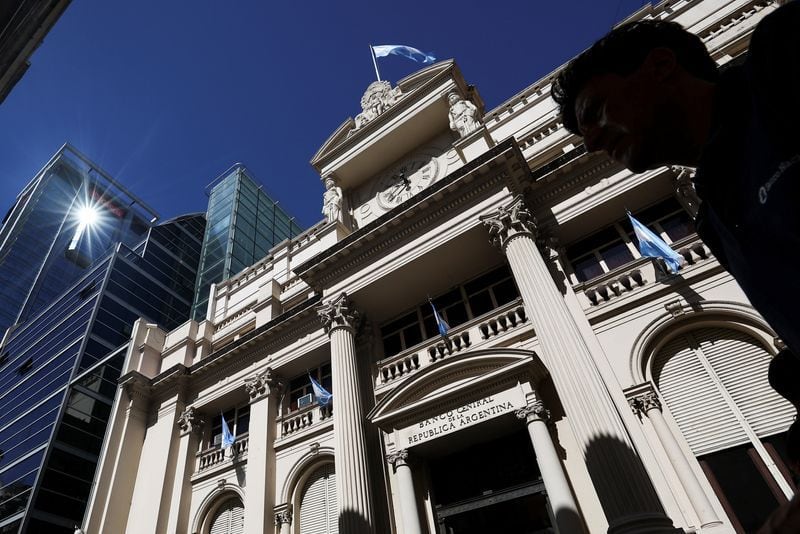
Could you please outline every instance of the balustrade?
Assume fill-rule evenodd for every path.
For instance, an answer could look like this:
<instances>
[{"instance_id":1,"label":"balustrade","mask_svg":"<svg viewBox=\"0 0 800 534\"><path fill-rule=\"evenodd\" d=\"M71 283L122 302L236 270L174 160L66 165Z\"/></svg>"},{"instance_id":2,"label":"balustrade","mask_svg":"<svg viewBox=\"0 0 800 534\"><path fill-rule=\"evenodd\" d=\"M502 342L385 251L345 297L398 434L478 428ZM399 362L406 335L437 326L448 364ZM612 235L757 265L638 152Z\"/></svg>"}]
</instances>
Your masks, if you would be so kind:
<instances>
[{"instance_id":1,"label":"balustrade","mask_svg":"<svg viewBox=\"0 0 800 534\"><path fill-rule=\"evenodd\" d=\"M282 416L278 418L278 423L280 430L280 439L302 431L315 425L327 421L332 418L333 412L333 405L321 406L317 404L313 404L305 407L299 410Z\"/></svg>"},{"instance_id":2,"label":"balustrade","mask_svg":"<svg viewBox=\"0 0 800 534\"><path fill-rule=\"evenodd\" d=\"M198 472L202 471L221 464L226 461L228 451L217 446L198 452ZM232 455L229 457L236 461L243 459L246 455L248 450L249 440L248 434L237 436L232 448Z\"/></svg>"}]
</instances>

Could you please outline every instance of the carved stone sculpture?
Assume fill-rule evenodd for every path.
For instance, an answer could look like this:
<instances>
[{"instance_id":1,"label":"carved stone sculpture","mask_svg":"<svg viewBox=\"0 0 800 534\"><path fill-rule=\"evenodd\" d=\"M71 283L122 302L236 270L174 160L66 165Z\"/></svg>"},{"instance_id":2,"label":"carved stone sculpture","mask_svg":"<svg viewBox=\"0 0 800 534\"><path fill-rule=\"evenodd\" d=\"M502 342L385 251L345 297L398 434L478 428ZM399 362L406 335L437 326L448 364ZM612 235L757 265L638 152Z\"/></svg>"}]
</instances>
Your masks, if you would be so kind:
<instances>
[{"instance_id":1,"label":"carved stone sculpture","mask_svg":"<svg viewBox=\"0 0 800 534\"><path fill-rule=\"evenodd\" d=\"M480 122L478 118L478 111L476 107L472 102L465 100L455 92L450 92L447 97L450 108L448 116L451 130L456 131L459 135L462 138L476 130L480 127Z\"/></svg>"},{"instance_id":2,"label":"carved stone sculpture","mask_svg":"<svg viewBox=\"0 0 800 534\"><path fill-rule=\"evenodd\" d=\"M181 431L186 433L194 431L194 432L198 432L202 429L203 421L199 413L194 407L190 406L185 409L178 419L178 425Z\"/></svg>"},{"instance_id":3,"label":"carved stone sculpture","mask_svg":"<svg viewBox=\"0 0 800 534\"><path fill-rule=\"evenodd\" d=\"M519 233L530 233L536 239L538 229L536 220L526 208L521 195L517 196L510 205L501 207L493 213L480 217L480 219L488 229L490 243L502 249L510 238Z\"/></svg>"},{"instance_id":4,"label":"carved stone sculpture","mask_svg":"<svg viewBox=\"0 0 800 534\"><path fill-rule=\"evenodd\" d=\"M371 83L368 87L361 100L362 112L357 115L355 119L355 129L358 129L376 118L394 104L400 98L401 92L399 88L392 88L388 81L377 81Z\"/></svg>"},{"instance_id":5,"label":"carved stone sculpture","mask_svg":"<svg viewBox=\"0 0 800 534\"><path fill-rule=\"evenodd\" d=\"M658 397L654 391L650 390L651 391L645 391L633 397L628 399L628 402L635 414L640 415L646 415L649 410L656 409L661 409L661 403Z\"/></svg>"},{"instance_id":6,"label":"carved stone sculpture","mask_svg":"<svg viewBox=\"0 0 800 534\"><path fill-rule=\"evenodd\" d=\"M323 324L326 333L330 333L333 328L340 327L351 328L353 331L357 330L360 320L360 315L348 300L346 293L343 292L339 297L327 304L321 306L317 308L318 315Z\"/></svg>"},{"instance_id":7,"label":"carved stone sculpture","mask_svg":"<svg viewBox=\"0 0 800 534\"><path fill-rule=\"evenodd\" d=\"M549 420L550 414L549 410L547 410L542 402L537 400L526 406L515 411L517 418L525 420L529 422L537 420L541 420L545 421Z\"/></svg>"},{"instance_id":8,"label":"carved stone sculpture","mask_svg":"<svg viewBox=\"0 0 800 534\"><path fill-rule=\"evenodd\" d=\"M273 372L271 368L267 368L265 371L256 375L246 379L244 384L251 401L264 395L269 395L280 386L280 382Z\"/></svg>"},{"instance_id":9,"label":"carved stone sculpture","mask_svg":"<svg viewBox=\"0 0 800 534\"><path fill-rule=\"evenodd\" d=\"M322 212L328 222L341 221L341 212L343 197L342 190L336 183L335 179L331 176L325 178L325 184L326 190L323 196L323 203Z\"/></svg>"}]
</instances>

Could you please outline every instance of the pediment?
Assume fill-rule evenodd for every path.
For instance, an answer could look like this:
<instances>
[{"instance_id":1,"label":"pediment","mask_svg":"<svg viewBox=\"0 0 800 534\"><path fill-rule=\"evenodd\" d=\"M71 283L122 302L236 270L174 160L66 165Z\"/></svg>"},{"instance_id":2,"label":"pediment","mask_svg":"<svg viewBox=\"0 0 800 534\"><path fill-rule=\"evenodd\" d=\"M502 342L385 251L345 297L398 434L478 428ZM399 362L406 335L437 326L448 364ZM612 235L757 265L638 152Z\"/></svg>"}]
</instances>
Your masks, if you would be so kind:
<instances>
[{"instance_id":1,"label":"pediment","mask_svg":"<svg viewBox=\"0 0 800 534\"><path fill-rule=\"evenodd\" d=\"M527 380L537 384L549 373L534 352L517 349L500 348L474 351L443 360L439 364L430 366L413 376L382 398L367 416L370 421L387 431L424 417L430 413L439 413Z\"/></svg>"}]
</instances>

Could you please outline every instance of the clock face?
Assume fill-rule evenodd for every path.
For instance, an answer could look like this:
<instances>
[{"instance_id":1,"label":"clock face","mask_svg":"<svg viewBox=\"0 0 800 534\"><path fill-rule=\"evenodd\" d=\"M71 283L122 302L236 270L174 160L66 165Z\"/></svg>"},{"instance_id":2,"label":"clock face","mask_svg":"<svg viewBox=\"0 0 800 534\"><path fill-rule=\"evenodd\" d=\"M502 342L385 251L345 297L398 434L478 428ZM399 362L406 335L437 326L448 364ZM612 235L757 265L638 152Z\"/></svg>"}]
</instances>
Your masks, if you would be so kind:
<instances>
[{"instance_id":1,"label":"clock face","mask_svg":"<svg viewBox=\"0 0 800 534\"><path fill-rule=\"evenodd\" d=\"M393 167L378 180L378 193L376 199L379 206L385 209L390 209L406 201L430 185L437 178L439 171L439 161L434 157L417 157L405 161Z\"/></svg>"}]
</instances>

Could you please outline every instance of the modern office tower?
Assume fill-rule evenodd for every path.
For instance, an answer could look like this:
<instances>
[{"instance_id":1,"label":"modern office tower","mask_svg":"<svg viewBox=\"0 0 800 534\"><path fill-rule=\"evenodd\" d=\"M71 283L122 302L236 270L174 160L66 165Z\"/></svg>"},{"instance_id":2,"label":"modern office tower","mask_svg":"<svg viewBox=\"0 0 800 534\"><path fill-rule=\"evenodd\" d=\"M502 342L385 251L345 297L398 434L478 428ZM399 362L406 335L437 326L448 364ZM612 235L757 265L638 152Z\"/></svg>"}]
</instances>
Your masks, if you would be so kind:
<instances>
[{"instance_id":1,"label":"modern office tower","mask_svg":"<svg viewBox=\"0 0 800 534\"><path fill-rule=\"evenodd\" d=\"M133 323L141 316L148 322L174 328L188 319L205 223L203 214L192 214L170 220L146 229L144 239L132 248L120 243L106 258L87 268L71 287L29 320L9 332L0 353L0 530L3 534L20 532L58 534L71 534L83 516L114 395ZM107 207L111 201L99 196L100 201Z\"/></svg>"},{"instance_id":2,"label":"modern office tower","mask_svg":"<svg viewBox=\"0 0 800 534\"><path fill-rule=\"evenodd\" d=\"M156 213L73 147L65 144L24 188L5 217L0 232L0 336L12 325L23 322L48 305L87 271L94 262L103 257L119 242L132 245L143 239Z\"/></svg>"},{"instance_id":3,"label":"modern office tower","mask_svg":"<svg viewBox=\"0 0 800 534\"><path fill-rule=\"evenodd\" d=\"M248 169L240 164L235 164L207 187L209 198L206 229L191 318L198 320L205 318L211 284L220 282L241 271L267 255L270 248L284 240L298 235L302 230L291 216L286 213L255 181Z\"/></svg>"}]
</instances>

